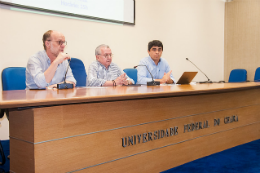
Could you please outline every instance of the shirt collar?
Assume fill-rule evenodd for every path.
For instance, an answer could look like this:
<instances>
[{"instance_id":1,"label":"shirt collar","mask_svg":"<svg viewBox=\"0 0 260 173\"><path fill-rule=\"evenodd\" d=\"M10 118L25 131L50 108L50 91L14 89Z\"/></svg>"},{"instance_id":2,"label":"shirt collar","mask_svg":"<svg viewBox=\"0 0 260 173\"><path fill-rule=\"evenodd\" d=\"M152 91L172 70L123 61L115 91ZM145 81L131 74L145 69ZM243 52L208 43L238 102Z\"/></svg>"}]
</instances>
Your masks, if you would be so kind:
<instances>
[{"instance_id":1,"label":"shirt collar","mask_svg":"<svg viewBox=\"0 0 260 173\"><path fill-rule=\"evenodd\" d=\"M107 68L97 60L95 61L103 68L107 70L108 70L111 65L111 64L107 67L109 68ZM112 62L111 61L111 63L112 63Z\"/></svg>"},{"instance_id":2,"label":"shirt collar","mask_svg":"<svg viewBox=\"0 0 260 173\"><path fill-rule=\"evenodd\" d=\"M152 64L156 66L156 65L152 58L149 56L149 60ZM161 60L161 56L159 60L159 61L157 65L160 65Z\"/></svg>"}]
</instances>

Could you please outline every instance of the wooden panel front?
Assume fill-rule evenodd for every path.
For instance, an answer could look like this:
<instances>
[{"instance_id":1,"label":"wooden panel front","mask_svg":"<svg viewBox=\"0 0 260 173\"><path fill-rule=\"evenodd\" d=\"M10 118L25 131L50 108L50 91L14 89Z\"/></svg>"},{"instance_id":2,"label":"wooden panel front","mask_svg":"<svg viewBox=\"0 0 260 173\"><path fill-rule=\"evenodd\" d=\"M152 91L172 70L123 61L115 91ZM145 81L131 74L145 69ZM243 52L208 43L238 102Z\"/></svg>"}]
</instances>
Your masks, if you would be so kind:
<instances>
[{"instance_id":1,"label":"wooden panel front","mask_svg":"<svg viewBox=\"0 0 260 173\"><path fill-rule=\"evenodd\" d=\"M19 142L20 147L28 147L34 151L34 163L30 160L28 163L34 164L35 172L69 172L84 169L82 172L107 172L114 167L119 171L133 172L132 166L139 170L136 172L162 171L189 161L253 140L258 139L260 135L259 126L260 119L259 94L258 89L213 94L209 94L177 97L143 99L108 102L68 105L49 107L37 108L20 111L11 111L10 123L11 148L15 148L11 154L11 158L17 158L25 154L27 159L33 159L25 153L21 153L19 148L14 147L18 144L16 141L23 140L28 142ZM122 138L148 134L150 131L153 135L149 141L143 142L143 136L140 143L137 141L125 147L122 146ZM178 127L178 134L158 139L154 139L154 132L169 129L174 127ZM184 133L184 125L192 123L201 122L203 125L207 120L209 127L196 130ZM238 116L238 120L231 123L224 124L224 117ZM34 121L33 125L26 124L17 129L12 125L18 122L28 122ZM21 167L20 166L11 162L11 170L18 173ZM214 126L214 119L219 119L221 124ZM188 153L193 151L198 154L190 156ZM28 132L28 136L24 136L24 132ZM157 160L173 160L163 162ZM34 132L29 131L33 126ZM31 141L34 145L30 144Z\"/></svg>"},{"instance_id":2,"label":"wooden panel front","mask_svg":"<svg viewBox=\"0 0 260 173\"><path fill-rule=\"evenodd\" d=\"M35 155L34 144L32 144L19 140L11 138L10 139L10 170L15 172L18 173L31 173L35 172Z\"/></svg>"},{"instance_id":3,"label":"wooden panel front","mask_svg":"<svg viewBox=\"0 0 260 173\"><path fill-rule=\"evenodd\" d=\"M125 127L133 125L158 121L166 119L186 116L194 114L198 114L234 108L238 108L243 106L259 104L260 102L260 94L259 89L254 89L248 90L230 92L218 94L210 94L164 98L140 99L122 101L118 101L95 103L90 103L70 105L47 107L23 110L24 111L12 111L12 116L10 116L10 122L15 128L10 127L10 136L35 143L55 139L99 131Z\"/></svg>"},{"instance_id":4,"label":"wooden panel front","mask_svg":"<svg viewBox=\"0 0 260 173\"><path fill-rule=\"evenodd\" d=\"M259 123L239 128L232 129L228 131L218 133L188 141L182 142L178 144L169 146L156 150L154 150L140 154L104 164L79 171L76 173L86 173L109 172L115 173L120 172L126 172L131 173L135 172L152 173L157 173L174 167L197 159L218 152L222 151L226 149L258 139L259 139L260 127L260 123Z\"/></svg>"}]
</instances>

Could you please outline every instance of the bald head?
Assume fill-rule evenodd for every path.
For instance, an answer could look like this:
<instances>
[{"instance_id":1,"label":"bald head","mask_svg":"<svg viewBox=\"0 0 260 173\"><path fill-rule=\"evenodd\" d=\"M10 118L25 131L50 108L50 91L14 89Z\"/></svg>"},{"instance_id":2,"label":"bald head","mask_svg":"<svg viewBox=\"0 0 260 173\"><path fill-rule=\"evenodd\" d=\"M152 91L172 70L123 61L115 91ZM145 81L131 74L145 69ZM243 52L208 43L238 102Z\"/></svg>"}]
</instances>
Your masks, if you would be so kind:
<instances>
[{"instance_id":1,"label":"bald head","mask_svg":"<svg viewBox=\"0 0 260 173\"><path fill-rule=\"evenodd\" d=\"M46 52L49 57L53 57L52 59L58 56L60 52L64 52L64 50L66 45L65 36L60 32L52 30L48 30L43 36L43 45Z\"/></svg>"},{"instance_id":2,"label":"bald head","mask_svg":"<svg viewBox=\"0 0 260 173\"><path fill-rule=\"evenodd\" d=\"M58 38L56 37L63 37L65 38L63 34L60 32L53 30L47 30L49 31L45 32L42 39L44 48L45 50L47 49L46 45L46 41L55 40Z\"/></svg>"}]
</instances>

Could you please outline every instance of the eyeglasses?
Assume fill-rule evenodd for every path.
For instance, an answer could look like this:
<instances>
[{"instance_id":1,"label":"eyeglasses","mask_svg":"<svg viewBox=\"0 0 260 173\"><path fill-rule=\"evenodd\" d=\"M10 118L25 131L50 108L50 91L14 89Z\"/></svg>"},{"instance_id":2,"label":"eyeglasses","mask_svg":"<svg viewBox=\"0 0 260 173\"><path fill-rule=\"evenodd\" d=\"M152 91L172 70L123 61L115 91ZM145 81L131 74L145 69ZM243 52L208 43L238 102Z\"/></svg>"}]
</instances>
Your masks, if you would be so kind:
<instances>
[{"instance_id":1,"label":"eyeglasses","mask_svg":"<svg viewBox=\"0 0 260 173\"><path fill-rule=\"evenodd\" d=\"M103 55L99 55L105 57L107 59L109 57L113 58L113 54L107 54Z\"/></svg>"},{"instance_id":2,"label":"eyeglasses","mask_svg":"<svg viewBox=\"0 0 260 173\"><path fill-rule=\"evenodd\" d=\"M67 45L67 41L55 41L53 42L57 42L60 46L64 44L66 46ZM49 41L53 41L51 40L46 40Z\"/></svg>"}]
</instances>

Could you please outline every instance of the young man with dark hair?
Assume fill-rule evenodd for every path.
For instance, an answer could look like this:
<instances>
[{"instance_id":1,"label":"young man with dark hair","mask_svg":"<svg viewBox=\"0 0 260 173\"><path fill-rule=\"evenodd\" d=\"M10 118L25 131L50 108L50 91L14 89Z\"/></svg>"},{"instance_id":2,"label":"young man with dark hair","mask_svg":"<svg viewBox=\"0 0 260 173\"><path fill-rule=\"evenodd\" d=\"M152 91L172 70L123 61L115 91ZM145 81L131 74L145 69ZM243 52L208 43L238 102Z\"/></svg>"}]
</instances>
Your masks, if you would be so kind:
<instances>
[{"instance_id":1,"label":"young man with dark hair","mask_svg":"<svg viewBox=\"0 0 260 173\"><path fill-rule=\"evenodd\" d=\"M172 84L176 83L175 80L172 75L172 70L170 70L170 67L166 60L162 58L161 57L163 50L163 45L161 41L157 40L154 40L148 43L148 52L149 56L145 58L142 59L139 63L139 65L145 65L148 67L143 66L139 66L138 69L138 77L137 84L147 84L147 82L152 81L152 77L151 76L147 69L148 68L151 73L152 74L155 81L159 81L162 84L166 83L167 84Z\"/></svg>"}]
</instances>

